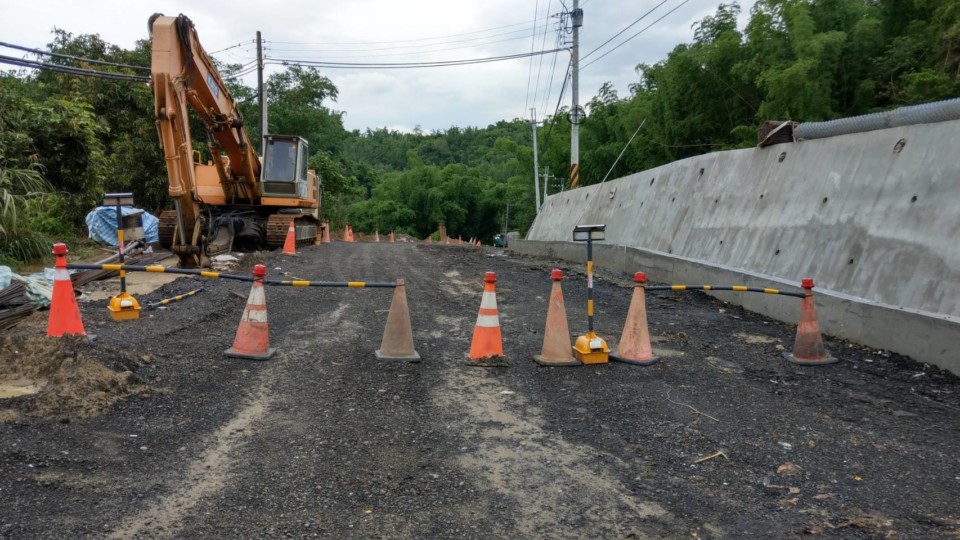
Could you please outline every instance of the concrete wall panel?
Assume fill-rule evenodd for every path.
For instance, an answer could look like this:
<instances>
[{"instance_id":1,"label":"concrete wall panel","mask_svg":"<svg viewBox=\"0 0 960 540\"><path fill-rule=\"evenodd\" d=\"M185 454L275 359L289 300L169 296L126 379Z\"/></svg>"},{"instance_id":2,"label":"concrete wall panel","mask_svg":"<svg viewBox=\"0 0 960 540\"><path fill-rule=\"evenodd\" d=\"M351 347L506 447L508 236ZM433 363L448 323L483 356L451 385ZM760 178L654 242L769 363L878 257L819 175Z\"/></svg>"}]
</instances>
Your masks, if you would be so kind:
<instances>
[{"instance_id":1,"label":"concrete wall panel","mask_svg":"<svg viewBox=\"0 0 960 540\"><path fill-rule=\"evenodd\" d=\"M575 224L606 223L608 247L620 246L619 252L598 248L598 265L603 257L617 269L630 273L642 268L658 281L724 284L776 283L795 284L804 276L813 276L822 295L836 296L820 316L833 334L942 365L960 366L960 329L960 161L952 154L960 145L960 121L902 127L767 147L729 151L693 157L611 181L549 196L522 246L549 245L559 258L582 259L582 245L569 252L557 243L568 244ZM795 323L795 313L783 313L783 303L753 295L728 295L749 308ZM890 336L909 328L924 339L897 339ZM943 345L940 335L954 336L953 347Z\"/></svg>"}]
</instances>

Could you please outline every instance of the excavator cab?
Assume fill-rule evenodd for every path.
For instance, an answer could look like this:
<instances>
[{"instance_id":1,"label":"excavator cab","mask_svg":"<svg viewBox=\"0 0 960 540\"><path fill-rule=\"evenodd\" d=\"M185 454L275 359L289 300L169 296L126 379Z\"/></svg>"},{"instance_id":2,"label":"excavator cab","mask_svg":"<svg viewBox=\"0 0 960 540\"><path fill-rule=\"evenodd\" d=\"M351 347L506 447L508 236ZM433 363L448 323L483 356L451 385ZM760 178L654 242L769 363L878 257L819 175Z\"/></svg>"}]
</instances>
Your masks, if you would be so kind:
<instances>
[{"instance_id":1,"label":"excavator cab","mask_svg":"<svg viewBox=\"0 0 960 540\"><path fill-rule=\"evenodd\" d=\"M268 135L265 137L263 167L262 165L260 188L263 196L304 199L308 197L309 191L308 156L308 143L305 139L295 136L286 136Z\"/></svg>"}]
</instances>

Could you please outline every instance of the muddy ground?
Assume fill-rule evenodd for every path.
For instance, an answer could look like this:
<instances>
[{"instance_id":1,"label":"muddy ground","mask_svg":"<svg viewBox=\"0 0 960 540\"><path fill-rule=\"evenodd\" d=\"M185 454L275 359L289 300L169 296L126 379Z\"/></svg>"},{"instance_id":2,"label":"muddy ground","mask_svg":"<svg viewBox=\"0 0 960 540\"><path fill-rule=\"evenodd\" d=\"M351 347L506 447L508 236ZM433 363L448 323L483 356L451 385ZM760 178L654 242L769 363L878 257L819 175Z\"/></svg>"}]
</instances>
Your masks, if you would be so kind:
<instances>
[{"instance_id":1,"label":"muddy ground","mask_svg":"<svg viewBox=\"0 0 960 540\"><path fill-rule=\"evenodd\" d=\"M304 249L296 259L275 254L245 258L239 273L264 258L270 277L383 281L405 277L419 363L375 361L390 301L390 289L266 289L274 359L264 362L226 359L250 286L242 282L204 280L205 293L123 324L110 321L105 300L82 303L83 320L98 341L71 345L75 357L96 360L127 384L94 417L85 409L44 412L33 405L44 393L0 400L0 536L12 538L59 537L590 538L927 538L960 537L960 382L957 377L898 356L827 339L840 364L805 368L785 362L780 352L792 346L794 328L692 292L647 295L651 330L661 362L647 368L618 364L564 368L540 368L530 358L540 350L552 267L567 269L564 292L572 334L586 331L585 292L581 267L494 250L408 244L336 243ZM463 365L479 307L483 271L497 271L497 293L508 368L482 369ZM598 332L615 348L630 300L629 276L600 269L595 290ZM44 332L42 313L6 335L25 348ZM151 301L197 288L201 281L183 277L139 299ZM37 355L63 355L59 346L35 345ZM25 375L0 368L0 379Z\"/></svg>"}]
</instances>

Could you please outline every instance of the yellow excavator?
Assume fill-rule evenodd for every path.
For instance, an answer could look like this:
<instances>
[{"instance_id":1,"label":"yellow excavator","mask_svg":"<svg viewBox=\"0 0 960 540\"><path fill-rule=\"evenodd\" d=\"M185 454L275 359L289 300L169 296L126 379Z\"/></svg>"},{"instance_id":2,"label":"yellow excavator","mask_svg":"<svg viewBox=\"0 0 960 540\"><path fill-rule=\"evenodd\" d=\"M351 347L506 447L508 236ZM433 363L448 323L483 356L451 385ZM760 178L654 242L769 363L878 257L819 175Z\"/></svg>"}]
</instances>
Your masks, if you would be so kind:
<instances>
[{"instance_id":1,"label":"yellow excavator","mask_svg":"<svg viewBox=\"0 0 960 540\"><path fill-rule=\"evenodd\" d=\"M298 136L264 135L264 158L260 157L245 130L242 115L212 61L201 45L194 24L185 16L170 17L156 14L148 19L152 44L151 77L156 124L168 172L169 192L176 209L160 213L159 242L179 257L181 268L199 268L207 266L209 257L234 250L274 248L283 246L291 220L295 223L297 245L313 243L322 227L319 217L321 185L318 175L308 168L308 141ZM188 114L191 109L206 128L210 159L201 163L200 152L193 151Z\"/></svg>"}]
</instances>

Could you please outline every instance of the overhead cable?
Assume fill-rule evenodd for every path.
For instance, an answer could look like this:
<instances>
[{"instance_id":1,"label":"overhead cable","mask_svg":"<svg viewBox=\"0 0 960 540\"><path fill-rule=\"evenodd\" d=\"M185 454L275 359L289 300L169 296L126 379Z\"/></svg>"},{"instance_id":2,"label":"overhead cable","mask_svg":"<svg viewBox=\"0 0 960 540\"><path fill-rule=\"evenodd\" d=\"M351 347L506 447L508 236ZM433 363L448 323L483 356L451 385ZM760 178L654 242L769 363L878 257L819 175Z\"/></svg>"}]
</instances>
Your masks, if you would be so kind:
<instances>
[{"instance_id":1,"label":"overhead cable","mask_svg":"<svg viewBox=\"0 0 960 540\"><path fill-rule=\"evenodd\" d=\"M297 55L298 57L303 58L332 59L369 58L399 56L420 55L464 49L468 49L488 45L493 45L527 38L527 35L510 38L461 46L429 50L403 52L395 53L373 54L360 54L341 56L330 56L325 54L317 55ZM318 51L304 50L278 49L271 47L266 48L271 52L279 51L292 52L316 52ZM331 51L334 52L356 52L360 53L368 51L354 50L349 51ZM370 50L393 50L390 48ZM535 35L542 35L538 33Z\"/></svg>"},{"instance_id":2,"label":"overhead cable","mask_svg":"<svg viewBox=\"0 0 960 540\"><path fill-rule=\"evenodd\" d=\"M92 64L102 65L129 69L145 71L149 71L151 68L144 66L136 66L80 57L41 50L3 42L0 42L0 46L46 56L84 62Z\"/></svg>"},{"instance_id":3,"label":"overhead cable","mask_svg":"<svg viewBox=\"0 0 960 540\"><path fill-rule=\"evenodd\" d=\"M616 34L597 47L580 58L581 61L585 59L621 35L626 31L641 21L669 0L662 0L661 2L649 10L629 25L622 29Z\"/></svg>"},{"instance_id":4,"label":"overhead cable","mask_svg":"<svg viewBox=\"0 0 960 540\"><path fill-rule=\"evenodd\" d=\"M126 75L126 74L85 69L24 59L0 55L0 63L36 69L40 69L69 74L94 77L106 79L119 80L137 82L149 82L151 78L144 76Z\"/></svg>"},{"instance_id":5,"label":"overhead cable","mask_svg":"<svg viewBox=\"0 0 960 540\"><path fill-rule=\"evenodd\" d=\"M454 66L496 62L525 58L532 56L554 53L566 49L553 49L542 51L536 51L532 53L521 53L510 55L445 61L425 62L385 63L355 63L314 61L267 57L270 64L321 67L336 69L404 69Z\"/></svg>"},{"instance_id":6,"label":"overhead cable","mask_svg":"<svg viewBox=\"0 0 960 540\"><path fill-rule=\"evenodd\" d=\"M647 26L619 44L611 49L605 52L588 63L580 67L581 71L604 57L638 36L677 10L684 5L689 2L689 0L685 0L678 5L659 18L654 21Z\"/></svg>"},{"instance_id":7,"label":"overhead cable","mask_svg":"<svg viewBox=\"0 0 960 540\"><path fill-rule=\"evenodd\" d=\"M530 24L529 21L526 21L517 23L491 28L469 32L432 37L389 41L361 42L301 42L279 41L271 41L271 43L278 44L309 45L357 45L380 44L406 43L458 37L475 34L512 27ZM538 19L545 20L549 18ZM536 19L534 23L539 22Z\"/></svg>"}]
</instances>

